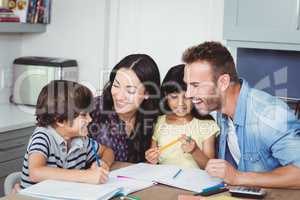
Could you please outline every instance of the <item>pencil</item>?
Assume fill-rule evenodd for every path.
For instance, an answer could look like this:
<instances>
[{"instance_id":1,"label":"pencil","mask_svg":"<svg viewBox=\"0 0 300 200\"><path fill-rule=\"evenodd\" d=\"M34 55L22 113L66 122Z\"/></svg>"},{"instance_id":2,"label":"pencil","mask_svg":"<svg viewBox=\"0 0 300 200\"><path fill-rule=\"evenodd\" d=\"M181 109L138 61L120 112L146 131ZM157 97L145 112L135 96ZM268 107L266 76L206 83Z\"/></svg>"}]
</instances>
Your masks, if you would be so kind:
<instances>
[{"instance_id":1,"label":"pencil","mask_svg":"<svg viewBox=\"0 0 300 200\"><path fill-rule=\"evenodd\" d=\"M178 139L176 139L165 145L158 150L161 152L163 152L164 151L175 144L179 141L180 141L179 137Z\"/></svg>"},{"instance_id":2,"label":"pencil","mask_svg":"<svg viewBox=\"0 0 300 200\"><path fill-rule=\"evenodd\" d=\"M96 161L98 167L102 166L101 165L97 150L96 149L96 144L94 140L92 139L91 138L92 144L92 148Z\"/></svg>"}]
</instances>

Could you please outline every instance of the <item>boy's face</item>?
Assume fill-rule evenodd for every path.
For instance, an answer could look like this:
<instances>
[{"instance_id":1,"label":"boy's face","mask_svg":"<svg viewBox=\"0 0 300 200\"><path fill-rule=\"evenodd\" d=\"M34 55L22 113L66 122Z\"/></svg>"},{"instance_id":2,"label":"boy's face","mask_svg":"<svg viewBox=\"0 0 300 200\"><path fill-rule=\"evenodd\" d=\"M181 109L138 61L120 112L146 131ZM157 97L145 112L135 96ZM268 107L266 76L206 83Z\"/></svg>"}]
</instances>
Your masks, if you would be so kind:
<instances>
[{"instance_id":1,"label":"boy's face","mask_svg":"<svg viewBox=\"0 0 300 200\"><path fill-rule=\"evenodd\" d=\"M88 124L92 121L92 119L89 113L84 112L80 112L80 113L77 117L73 119L73 123L71 124L67 122L65 122L65 130L69 137L83 136L87 136L88 134L88 127L87 129Z\"/></svg>"}]
</instances>

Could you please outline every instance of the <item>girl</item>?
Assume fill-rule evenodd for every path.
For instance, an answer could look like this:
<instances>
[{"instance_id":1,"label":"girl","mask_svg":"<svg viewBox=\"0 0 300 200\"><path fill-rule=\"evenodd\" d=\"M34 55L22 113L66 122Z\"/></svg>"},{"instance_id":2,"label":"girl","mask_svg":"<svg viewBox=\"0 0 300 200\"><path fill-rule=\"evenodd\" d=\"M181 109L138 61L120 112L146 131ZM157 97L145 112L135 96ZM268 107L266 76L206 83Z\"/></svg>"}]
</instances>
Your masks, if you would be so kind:
<instances>
[{"instance_id":1,"label":"girl","mask_svg":"<svg viewBox=\"0 0 300 200\"><path fill-rule=\"evenodd\" d=\"M183 81L184 69L184 65L178 65L171 68L166 75L165 79L163 81L161 89L162 95L162 107L161 105L162 112L166 114L159 117L153 134L151 147L145 154L147 161L153 164L170 164L179 165L183 167L199 167L203 169L205 168L207 161L215 156L214 146L215 144L215 137L219 129L217 125L213 120L206 118L199 119L195 118L196 114L190 99L185 98L186 85Z\"/></svg>"}]
</instances>

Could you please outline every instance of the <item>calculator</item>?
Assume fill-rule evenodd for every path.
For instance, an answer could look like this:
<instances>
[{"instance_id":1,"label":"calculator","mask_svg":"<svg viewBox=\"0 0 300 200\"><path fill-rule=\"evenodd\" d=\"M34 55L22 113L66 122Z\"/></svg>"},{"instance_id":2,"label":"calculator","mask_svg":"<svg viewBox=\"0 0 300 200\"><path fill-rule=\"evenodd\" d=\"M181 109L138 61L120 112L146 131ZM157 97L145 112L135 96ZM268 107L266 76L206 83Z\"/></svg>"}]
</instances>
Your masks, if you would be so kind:
<instances>
[{"instance_id":1,"label":"calculator","mask_svg":"<svg viewBox=\"0 0 300 200\"><path fill-rule=\"evenodd\" d=\"M266 194L267 193L265 189L253 187L233 187L229 189L229 191L233 197L251 198L258 199L262 199Z\"/></svg>"}]
</instances>

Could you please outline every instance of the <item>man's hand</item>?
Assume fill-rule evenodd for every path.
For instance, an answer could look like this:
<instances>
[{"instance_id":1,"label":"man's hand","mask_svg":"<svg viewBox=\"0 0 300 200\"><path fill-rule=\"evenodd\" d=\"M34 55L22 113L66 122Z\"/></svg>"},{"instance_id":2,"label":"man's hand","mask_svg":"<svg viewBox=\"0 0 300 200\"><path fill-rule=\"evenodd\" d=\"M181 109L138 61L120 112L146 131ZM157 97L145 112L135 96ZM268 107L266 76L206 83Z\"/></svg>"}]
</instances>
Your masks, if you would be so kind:
<instances>
[{"instance_id":1,"label":"man's hand","mask_svg":"<svg viewBox=\"0 0 300 200\"><path fill-rule=\"evenodd\" d=\"M223 179L224 179L224 182L231 185L238 185L238 181L239 171L238 171L229 163L225 160L217 159L210 159L207 164L205 169L209 175Z\"/></svg>"}]
</instances>

